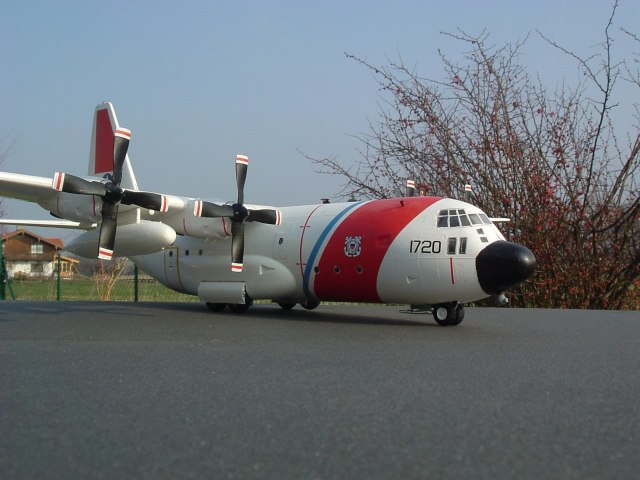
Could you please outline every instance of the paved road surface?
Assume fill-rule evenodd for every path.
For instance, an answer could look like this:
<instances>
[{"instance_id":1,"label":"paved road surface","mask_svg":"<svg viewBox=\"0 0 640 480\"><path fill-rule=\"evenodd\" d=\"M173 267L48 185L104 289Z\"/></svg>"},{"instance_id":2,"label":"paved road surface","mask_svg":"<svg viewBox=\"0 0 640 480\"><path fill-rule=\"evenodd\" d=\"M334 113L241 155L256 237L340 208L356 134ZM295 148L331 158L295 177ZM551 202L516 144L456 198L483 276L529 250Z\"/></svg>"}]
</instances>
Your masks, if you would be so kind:
<instances>
[{"instance_id":1,"label":"paved road surface","mask_svg":"<svg viewBox=\"0 0 640 480\"><path fill-rule=\"evenodd\" d=\"M245 315L211 313L202 304L62 303L6 302L0 305L0 478L106 478L219 478L362 478L379 479L402 478L638 478L640 472L640 313L495 309L468 309L465 321L458 327L437 327L429 315L407 315L392 307L324 306L315 311L283 311L269 305L255 306Z\"/></svg>"}]
</instances>

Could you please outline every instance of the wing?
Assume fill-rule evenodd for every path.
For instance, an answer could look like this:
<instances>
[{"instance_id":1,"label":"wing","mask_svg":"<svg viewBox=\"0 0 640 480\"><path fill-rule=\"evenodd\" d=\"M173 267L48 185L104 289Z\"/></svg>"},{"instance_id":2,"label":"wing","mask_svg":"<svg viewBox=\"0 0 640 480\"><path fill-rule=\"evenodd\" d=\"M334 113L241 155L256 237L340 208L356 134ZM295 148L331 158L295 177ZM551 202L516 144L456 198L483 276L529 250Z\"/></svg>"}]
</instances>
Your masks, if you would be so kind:
<instances>
[{"instance_id":1,"label":"wing","mask_svg":"<svg viewBox=\"0 0 640 480\"><path fill-rule=\"evenodd\" d=\"M55 198L57 193L52 187L52 178L27 175L5 172L0 172L0 196L18 199L35 203L44 203Z\"/></svg>"},{"instance_id":2,"label":"wing","mask_svg":"<svg viewBox=\"0 0 640 480\"><path fill-rule=\"evenodd\" d=\"M0 196L12 198L35 203L42 205L55 202L58 192L52 188L52 178L27 175L5 172L0 172ZM0 218L0 224L22 226L47 227L79 229L88 229L95 228L96 224L83 224L66 220L36 220L10 219Z\"/></svg>"}]
</instances>

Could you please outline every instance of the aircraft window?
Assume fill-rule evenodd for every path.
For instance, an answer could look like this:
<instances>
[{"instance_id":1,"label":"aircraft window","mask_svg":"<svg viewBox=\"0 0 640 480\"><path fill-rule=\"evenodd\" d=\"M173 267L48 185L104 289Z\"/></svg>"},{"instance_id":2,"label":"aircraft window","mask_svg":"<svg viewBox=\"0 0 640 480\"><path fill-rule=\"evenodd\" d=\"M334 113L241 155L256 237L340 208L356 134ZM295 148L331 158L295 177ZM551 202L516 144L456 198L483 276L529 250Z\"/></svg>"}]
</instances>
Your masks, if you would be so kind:
<instances>
[{"instance_id":1,"label":"aircraft window","mask_svg":"<svg viewBox=\"0 0 640 480\"><path fill-rule=\"evenodd\" d=\"M480 216L484 223L486 224L490 224L492 223L490 219L488 218L486 214L482 213L481 212Z\"/></svg>"},{"instance_id":2,"label":"aircraft window","mask_svg":"<svg viewBox=\"0 0 640 480\"><path fill-rule=\"evenodd\" d=\"M479 215L472 213L471 214L470 212L469 217L473 225L479 225L483 224L482 220L480 219Z\"/></svg>"},{"instance_id":3,"label":"aircraft window","mask_svg":"<svg viewBox=\"0 0 640 480\"><path fill-rule=\"evenodd\" d=\"M459 254L466 254L467 242L467 238L465 237L460 238Z\"/></svg>"},{"instance_id":4,"label":"aircraft window","mask_svg":"<svg viewBox=\"0 0 640 480\"><path fill-rule=\"evenodd\" d=\"M456 252L457 238L449 238L448 241L447 254L452 255L454 255Z\"/></svg>"},{"instance_id":5,"label":"aircraft window","mask_svg":"<svg viewBox=\"0 0 640 480\"><path fill-rule=\"evenodd\" d=\"M483 225L484 223L479 214L467 214L464 209L448 209L446 210L440 210L437 222L437 226L440 228L447 227L468 227L472 225Z\"/></svg>"}]
</instances>

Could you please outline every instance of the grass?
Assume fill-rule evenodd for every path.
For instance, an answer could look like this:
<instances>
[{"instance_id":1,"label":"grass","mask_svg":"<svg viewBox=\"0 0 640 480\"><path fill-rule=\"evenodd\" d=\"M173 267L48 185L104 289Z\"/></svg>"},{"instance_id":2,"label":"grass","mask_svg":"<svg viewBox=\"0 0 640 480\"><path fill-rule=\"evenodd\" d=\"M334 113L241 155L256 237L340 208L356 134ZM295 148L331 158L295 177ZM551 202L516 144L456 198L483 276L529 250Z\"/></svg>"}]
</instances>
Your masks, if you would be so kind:
<instances>
[{"instance_id":1,"label":"grass","mask_svg":"<svg viewBox=\"0 0 640 480\"><path fill-rule=\"evenodd\" d=\"M23 280L13 279L11 284L17 300L28 301L57 301L57 279ZM100 295L100 282L95 279L84 277L73 279L63 279L60 283L61 288L60 301L106 301L107 299ZM140 279L139 284L139 302L200 302L201 300L196 296L178 293L151 279ZM134 301L134 281L130 279L122 279L117 281L112 289L109 301ZM355 303L331 302L321 302L325 305L339 305L343 304L356 305ZM271 304L269 300L256 300L258 304ZM11 294L8 287L6 293L6 299L11 301Z\"/></svg>"},{"instance_id":2,"label":"grass","mask_svg":"<svg viewBox=\"0 0 640 480\"><path fill-rule=\"evenodd\" d=\"M60 301L134 301L135 286L133 279L123 279L116 282L109 294L105 293L106 285L94 279L65 279L60 282ZM57 280L45 279L43 280L13 280L11 285L17 300L42 301L58 300ZM156 281L141 280L138 285L138 301L166 301L170 302L183 301L199 301L198 297L179 293L169 289ZM11 299L10 288L6 288L6 299Z\"/></svg>"}]
</instances>

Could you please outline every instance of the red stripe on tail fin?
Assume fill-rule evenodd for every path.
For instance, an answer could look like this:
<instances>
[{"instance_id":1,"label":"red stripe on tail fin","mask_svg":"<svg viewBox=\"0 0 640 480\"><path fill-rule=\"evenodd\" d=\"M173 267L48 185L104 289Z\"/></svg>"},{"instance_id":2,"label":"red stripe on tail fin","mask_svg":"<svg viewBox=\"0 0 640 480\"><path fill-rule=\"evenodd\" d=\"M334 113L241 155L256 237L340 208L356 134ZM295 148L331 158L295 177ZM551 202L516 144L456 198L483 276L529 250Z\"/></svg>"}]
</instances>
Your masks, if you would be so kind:
<instances>
[{"instance_id":1,"label":"red stripe on tail fin","mask_svg":"<svg viewBox=\"0 0 640 480\"><path fill-rule=\"evenodd\" d=\"M108 109L104 108L96 111L95 140L95 168L93 174L100 174L114 171L114 144L115 136Z\"/></svg>"}]
</instances>

